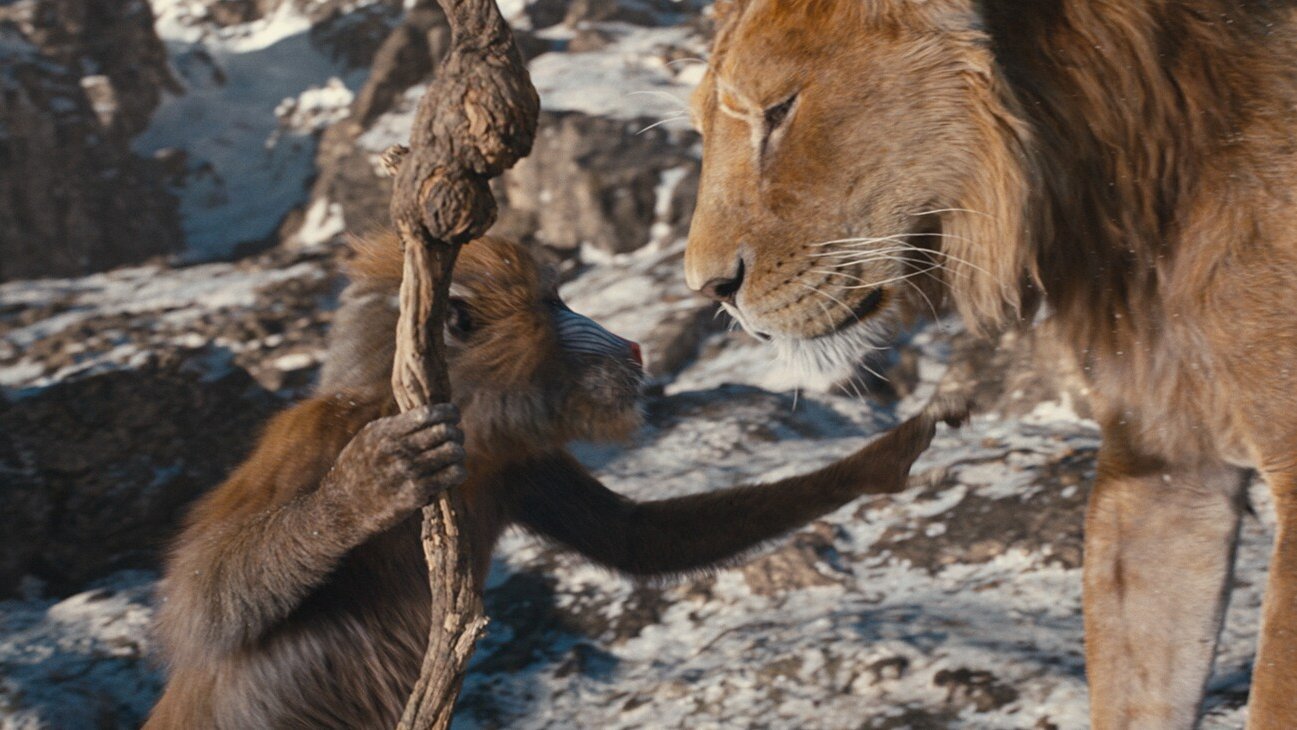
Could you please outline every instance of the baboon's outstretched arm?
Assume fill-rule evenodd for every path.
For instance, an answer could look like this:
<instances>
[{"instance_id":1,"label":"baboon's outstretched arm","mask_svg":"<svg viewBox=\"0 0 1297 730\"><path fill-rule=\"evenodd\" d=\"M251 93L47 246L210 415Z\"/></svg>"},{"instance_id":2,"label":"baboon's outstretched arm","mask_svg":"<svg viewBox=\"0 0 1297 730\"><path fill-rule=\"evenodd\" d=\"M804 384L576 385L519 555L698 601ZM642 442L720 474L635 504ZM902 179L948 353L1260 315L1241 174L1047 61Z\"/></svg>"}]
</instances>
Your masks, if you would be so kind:
<instances>
[{"instance_id":1,"label":"baboon's outstretched arm","mask_svg":"<svg viewBox=\"0 0 1297 730\"><path fill-rule=\"evenodd\" d=\"M565 452L512 466L501 474L498 489L513 520L602 564L631 574L644 575L686 572L723 562L833 510L862 495L898 492L905 487L910 466L932 440L936 419L927 414L914 418L841 461L819 471L766 484L739 487L659 501L636 503L608 489Z\"/></svg>"}]
</instances>

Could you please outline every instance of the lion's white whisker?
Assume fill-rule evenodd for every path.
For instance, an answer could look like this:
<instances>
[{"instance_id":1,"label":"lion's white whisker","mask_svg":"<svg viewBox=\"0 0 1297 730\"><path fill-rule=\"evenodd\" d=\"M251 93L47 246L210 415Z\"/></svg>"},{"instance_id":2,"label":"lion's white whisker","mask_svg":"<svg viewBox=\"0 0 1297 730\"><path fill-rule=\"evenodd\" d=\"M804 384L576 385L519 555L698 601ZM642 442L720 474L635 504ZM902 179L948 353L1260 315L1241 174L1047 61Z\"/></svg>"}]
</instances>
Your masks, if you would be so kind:
<instances>
[{"instance_id":1,"label":"lion's white whisker","mask_svg":"<svg viewBox=\"0 0 1297 730\"><path fill-rule=\"evenodd\" d=\"M882 249L843 250L810 255L809 258L834 259L871 260L877 258L883 258L895 256L912 251L914 249L886 248Z\"/></svg>"},{"instance_id":2,"label":"lion's white whisker","mask_svg":"<svg viewBox=\"0 0 1297 730\"><path fill-rule=\"evenodd\" d=\"M933 261L921 262L904 257L888 256L877 256L879 257L851 258L827 263L843 268L882 261L889 261L906 265L924 265L926 270L942 270L954 272L950 267L940 262ZM838 272L839 269L832 269Z\"/></svg>"},{"instance_id":3,"label":"lion's white whisker","mask_svg":"<svg viewBox=\"0 0 1297 730\"><path fill-rule=\"evenodd\" d=\"M929 237L957 240L968 243L972 242L968 238L954 234L943 232L934 232L924 233L914 232L912 233L899 233L886 236L850 238L837 239L809 244L814 247L821 247L836 244L849 244L858 245L888 241L908 246L914 245L901 239Z\"/></svg>"},{"instance_id":4,"label":"lion's white whisker","mask_svg":"<svg viewBox=\"0 0 1297 730\"><path fill-rule=\"evenodd\" d=\"M813 257L823 259L834 259L851 263L881 260L893 261L905 263L915 263L915 258L902 255L900 251L877 250L879 251L839 252L835 255L823 254Z\"/></svg>"},{"instance_id":5,"label":"lion's white whisker","mask_svg":"<svg viewBox=\"0 0 1297 730\"><path fill-rule=\"evenodd\" d=\"M957 263L973 268L986 275L994 277L992 273L986 269L963 258L942 250L937 250L915 249L921 253L931 253L939 255Z\"/></svg>"},{"instance_id":6,"label":"lion's white whisker","mask_svg":"<svg viewBox=\"0 0 1297 730\"><path fill-rule=\"evenodd\" d=\"M890 383L889 379L869 366L866 360L862 359L859 365L873 376L886 383Z\"/></svg>"},{"instance_id":7,"label":"lion's white whisker","mask_svg":"<svg viewBox=\"0 0 1297 730\"><path fill-rule=\"evenodd\" d=\"M855 396L857 398L863 400L866 396L861 392L857 377L854 374L845 381L845 384Z\"/></svg>"},{"instance_id":8,"label":"lion's white whisker","mask_svg":"<svg viewBox=\"0 0 1297 730\"><path fill-rule=\"evenodd\" d=\"M848 306L839 299L815 287L799 282L799 285L815 293L825 297L842 307L846 312L858 322L860 321L859 316ZM834 323L830 322L831 326Z\"/></svg>"},{"instance_id":9,"label":"lion's white whisker","mask_svg":"<svg viewBox=\"0 0 1297 730\"><path fill-rule=\"evenodd\" d=\"M829 240L807 244L813 247L820 247L837 244L865 244L889 241L909 245L900 239L911 237L927 236L954 237L953 234L933 233L898 233L884 236L868 237L853 237Z\"/></svg>"},{"instance_id":10,"label":"lion's white whisker","mask_svg":"<svg viewBox=\"0 0 1297 730\"><path fill-rule=\"evenodd\" d=\"M934 267L930 267L921 270L894 277L870 284L866 285L856 285L844 286L843 288L849 290L872 289L892 283L905 280L936 269Z\"/></svg>"},{"instance_id":11,"label":"lion's white whisker","mask_svg":"<svg viewBox=\"0 0 1297 730\"><path fill-rule=\"evenodd\" d=\"M994 276L990 271L961 257L939 249L926 249L907 245L903 250L920 254L931 254L940 256L955 262L974 269L989 276ZM841 259L848 263L857 263L874 260L866 257L875 252L867 249L862 251L848 250L811 255L823 258L834 258ZM865 257L856 260L855 256ZM877 249L882 252L887 249Z\"/></svg>"},{"instance_id":12,"label":"lion's white whisker","mask_svg":"<svg viewBox=\"0 0 1297 730\"><path fill-rule=\"evenodd\" d=\"M942 213L959 212L968 213L992 217L991 214L980 211L964 208L943 208L911 213L909 215L916 217L924 215L938 214Z\"/></svg>"},{"instance_id":13,"label":"lion's white whisker","mask_svg":"<svg viewBox=\"0 0 1297 730\"><path fill-rule=\"evenodd\" d=\"M862 248L851 246L836 250L809 254L810 257L827 257L849 255L880 253L898 253L915 249L913 247L905 246L893 246L877 248Z\"/></svg>"},{"instance_id":14,"label":"lion's white whisker","mask_svg":"<svg viewBox=\"0 0 1297 730\"><path fill-rule=\"evenodd\" d=\"M870 285L870 282L862 277L845 272L831 269L811 269L810 271L817 273L837 275L848 279L853 280L865 285ZM930 266L913 273L917 274L926 274L935 281L942 284L942 279L930 272L934 270L939 270L943 267L936 267Z\"/></svg>"},{"instance_id":15,"label":"lion's white whisker","mask_svg":"<svg viewBox=\"0 0 1297 730\"><path fill-rule=\"evenodd\" d=\"M905 234L896 234L896 236L870 237L859 237L836 239L812 243L807 245L814 247L822 247L836 244L859 243L870 243L887 241Z\"/></svg>"},{"instance_id":16,"label":"lion's white whisker","mask_svg":"<svg viewBox=\"0 0 1297 730\"><path fill-rule=\"evenodd\" d=\"M838 271L818 269L812 269L818 273L831 273L859 282L860 286L846 286L845 289L854 290L876 288L894 280L895 279L884 280L879 283L875 283L858 276ZM911 277L921 275L926 275L930 278L939 283L944 283L942 279L931 273L939 268L930 266L917 271L911 272L900 278L902 282Z\"/></svg>"},{"instance_id":17,"label":"lion's white whisker","mask_svg":"<svg viewBox=\"0 0 1297 730\"><path fill-rule=\"evenodd\" d=\"M824 323L830 332L834 331L837 328L831 314L826 306L818 300L815 300L817 304L821 309L824 315ZM805 287L814 291L816 291L810 287Z\"/></svg>"},{"instance_id":18,"label":"lion's white whisker","mask_svg":"<svg viewBox=\"0 0 1297 730\"><path fill-rule=\"evenodd\" d=\"M658 121L647 126L634 133L637 135L641 134L659 126L673 122L683 120L688 118L688 114L679 114Z\"/></svg>"}]
</instances>

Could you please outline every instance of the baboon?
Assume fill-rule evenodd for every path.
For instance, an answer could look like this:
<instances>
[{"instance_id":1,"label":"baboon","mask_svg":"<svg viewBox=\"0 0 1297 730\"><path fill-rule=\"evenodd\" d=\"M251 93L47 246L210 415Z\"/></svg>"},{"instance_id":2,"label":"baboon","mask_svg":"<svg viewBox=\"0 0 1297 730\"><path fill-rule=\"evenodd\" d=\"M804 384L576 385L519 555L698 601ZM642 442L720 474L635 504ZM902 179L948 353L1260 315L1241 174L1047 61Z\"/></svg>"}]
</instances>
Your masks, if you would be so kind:
<instances>
[{"instance_id":1,"label":"baboon","mask_svg":"<svg viewBox=\"0 0 1297 730\"><path fill-rule=\"evenodd\" d=\"M147 728L344 728L394 726L419 672L428 632L429 596L419 533L419 509L441 488L463 489L479 591L500 531L514 523L617 571L640 576L688 572L722 563L865 494L891 493L904 488L910 466L931 440L938 414L921 415L834 465L802 477L659 501L636 503L605 488L564 449L569 439L620 439L638 427L639 347L569 309L557 295L555 278L524 246L490 237L465 246L454 273L445 332L454 402L398 414L389 385L402 254L393 236L360 241L316 396L273 419L248 461L193 509L168 561L158 624L170 669L169 684Z\"/></svg>"}]
</instances>

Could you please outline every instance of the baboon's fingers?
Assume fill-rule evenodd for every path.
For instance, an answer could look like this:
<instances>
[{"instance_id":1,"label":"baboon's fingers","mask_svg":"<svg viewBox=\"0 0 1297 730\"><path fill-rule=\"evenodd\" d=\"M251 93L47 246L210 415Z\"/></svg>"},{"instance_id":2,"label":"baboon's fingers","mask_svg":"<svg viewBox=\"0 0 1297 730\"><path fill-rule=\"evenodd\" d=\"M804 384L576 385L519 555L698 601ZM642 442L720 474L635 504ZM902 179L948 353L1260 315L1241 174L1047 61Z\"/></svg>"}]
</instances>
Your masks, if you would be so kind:
<instances>
[{"instance_id":1,"label":"baboon's fingers","mask_svg":"<svg viewBox=\"0 0 1297 730\"><path fill-rule=\"evenodd\" d=\"M454 443L461 444L465 441L463 432L458 426L448 423L437 423L412 433L404 438L404 443L407 448L415 452L423 452L445 443Z\"/></svg>"},{"instance_id":2,"label":"baboon's fingers","mask_svg":"<svg viewBox=\"0 0 1297 730\"><path fill-rule=\"evenodd\" d=\"M418 407L393 417L395 423L399 425L402 435L408 435L420 430L441 424L457 424L461 417L458 409L453 403L437 403Z\"/></svg>"},{"instance_id":3,"label":"baboon's fingers","mask_svg":"<svg viewBox=\"0 0 1297 730\"><path fill-rule=\"evenodd\" d=\"M419 454L412 459L412 465L415 471L414 478L420 486L424 501L440 491L457 486L466 480L467 474L464 464L465 452L462 446L454 442L448 442Z\"/></svg>"},{"instance_id":4,"label":"baboon's fingers","mask_svg":"<svg viewBox=\"0 0 1297 730\"><path fill-rule=\"evenodd\" d=\"M968 422L971 414L971 403L967 397L953 394L938 394L931 399L924 409L924 413L936 421L942 421L953 428L957 428Z\"/></svg>"},{"instance_id":5,"label":"baboon's fingers","mask_svg":"<svg viewBox=\"0 0 1297 730\"><path fill-rule=\"evenodd\" d=\"M447 442L435 447L419 452L412 457L411 461L422 474L431 474L454 464L462 464L466 456L464 448L460 444L453 442Z\"/></svg>"},{"instance_id":6,"label":"baboon's fingers","mask_svg":"<svg viewBox=\"0 0 1297 730\"><path fill-rule=\"evenodd\" d=\"M454 463L438 470L427 479L434 489L428 491L429 498L437 492L452 488L461 485L467 478L467 469L460 463Z\"/></svg>"}]
</instances>

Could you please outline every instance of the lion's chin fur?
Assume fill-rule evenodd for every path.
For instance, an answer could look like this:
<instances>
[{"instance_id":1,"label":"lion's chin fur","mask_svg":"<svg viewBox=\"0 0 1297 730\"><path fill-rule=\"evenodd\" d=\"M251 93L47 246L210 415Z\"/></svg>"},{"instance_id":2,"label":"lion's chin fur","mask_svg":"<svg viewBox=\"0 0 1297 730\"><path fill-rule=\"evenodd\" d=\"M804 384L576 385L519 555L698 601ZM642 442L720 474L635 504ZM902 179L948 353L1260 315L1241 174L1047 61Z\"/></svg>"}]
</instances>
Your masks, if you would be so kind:
<instances>
[{"instance_id":1,"label":"lion's chin fur","mask_svg":"<svg viewBox=\"0 0 1297 730\"><path fill-rule=\"evenodd\" d=\"M859 366L873 353L885 348L894 337L897 329L896 317L885 309L866 319L850 322L830 333L814 338L776 337L771 339L781 363L795 375L825 383L837 383L851 378Z\"/></svg>"}]
</instances>

